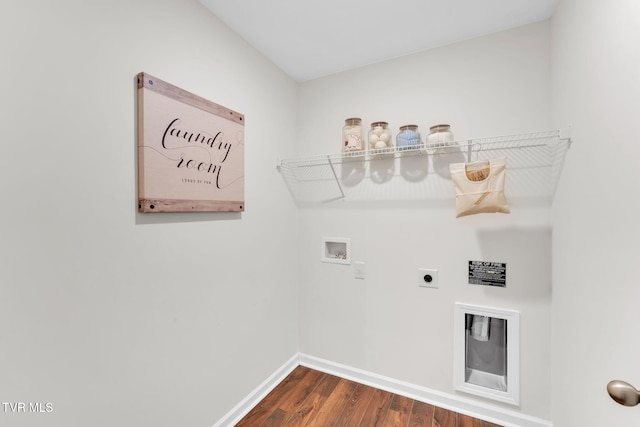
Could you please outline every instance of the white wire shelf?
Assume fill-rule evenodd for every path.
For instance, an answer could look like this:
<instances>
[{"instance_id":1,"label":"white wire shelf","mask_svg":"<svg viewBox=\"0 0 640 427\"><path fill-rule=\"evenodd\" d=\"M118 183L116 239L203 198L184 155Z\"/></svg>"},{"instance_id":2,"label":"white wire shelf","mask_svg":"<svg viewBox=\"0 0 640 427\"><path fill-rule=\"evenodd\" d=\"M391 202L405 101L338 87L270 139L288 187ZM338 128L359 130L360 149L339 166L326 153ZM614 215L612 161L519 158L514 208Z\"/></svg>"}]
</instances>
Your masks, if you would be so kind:
<instances>
[{"instance_id":1,"label":"white wire shelf","mask_svg":"<svg viewBox=\"0 0 640 427\"><path fill-rule=\"evenodd\" d=\"M504 157L507 164L507 180L505 191L510 200L539 204L550 204L553 198L566 153L571 141L567 131L553 130L543 132L459 140L446 144L422 144L410 147L397 147L352 153L336 153L279 160L278 167L296 201L325 202L338 199L359 200L453 199L454 194L449 175L449 164Z\"/></svg>"}]
</instances>

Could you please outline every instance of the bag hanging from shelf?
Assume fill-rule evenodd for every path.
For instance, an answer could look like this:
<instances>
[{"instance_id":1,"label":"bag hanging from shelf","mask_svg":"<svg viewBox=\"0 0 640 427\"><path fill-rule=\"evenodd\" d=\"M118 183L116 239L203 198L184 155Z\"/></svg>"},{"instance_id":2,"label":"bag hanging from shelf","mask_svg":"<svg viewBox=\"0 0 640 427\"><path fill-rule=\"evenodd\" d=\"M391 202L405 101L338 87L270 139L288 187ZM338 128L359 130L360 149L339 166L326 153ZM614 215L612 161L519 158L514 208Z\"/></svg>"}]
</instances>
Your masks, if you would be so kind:
<instances>
[{"instance_id":1,"label":"bag hanging from shelf","mask_svg":"<svg viewBox=\"0 0 640 427\"><path fill-rule=\"evenodd\" d=\"M510 213L504 190L506 167L506 161L503 157L494 159L484 160L468 163L456 163L450 164L450 171L456 194L456 209L458 217L481 213Z\"/></svg>"}]
</instances>

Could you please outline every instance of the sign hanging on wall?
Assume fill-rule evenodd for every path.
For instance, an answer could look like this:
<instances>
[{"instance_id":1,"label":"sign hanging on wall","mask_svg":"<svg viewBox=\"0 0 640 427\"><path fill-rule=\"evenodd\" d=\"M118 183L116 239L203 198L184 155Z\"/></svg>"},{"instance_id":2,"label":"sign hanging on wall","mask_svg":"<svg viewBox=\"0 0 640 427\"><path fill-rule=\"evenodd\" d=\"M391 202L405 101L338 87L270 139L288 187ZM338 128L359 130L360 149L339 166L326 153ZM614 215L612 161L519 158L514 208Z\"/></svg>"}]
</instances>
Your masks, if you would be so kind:
<instances>
[{"instance_id":1,"label":"sign hanging on wall","mask_svg":"<svg viewBox=\"0 0 640 427\"><path fill-rule=\"evenodd\" d=\"M468 284L484 285L502 287L506 287L506 263L479 261L468 261Z\"/></svg>"},{"instance_id":2,"label":"sign hanging on wall","mask_svg":"<svg viewBox=\"0 0 640 427\"><path fill-rule=\"evenodd\" d=\"M144 73L138 73L138 212L244 212L244 115L226 108Z\"/></svg>"}]
</instances>

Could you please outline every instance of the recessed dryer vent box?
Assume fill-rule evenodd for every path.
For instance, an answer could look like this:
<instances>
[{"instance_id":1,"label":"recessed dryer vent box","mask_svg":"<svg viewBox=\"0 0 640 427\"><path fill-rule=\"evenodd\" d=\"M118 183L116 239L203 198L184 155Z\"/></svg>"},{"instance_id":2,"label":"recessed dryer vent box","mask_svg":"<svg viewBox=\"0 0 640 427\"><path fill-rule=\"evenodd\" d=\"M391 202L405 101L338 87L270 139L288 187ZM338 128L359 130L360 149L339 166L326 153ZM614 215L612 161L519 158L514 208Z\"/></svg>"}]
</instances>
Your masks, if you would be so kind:
<instances>
[{"instance_id":1,"label":"recessed dryer vent box","mask_svg":"<svg viewBox=\"0 0 640 427\"><path fill-rule=\"evenodd\" d=\"M323 237L322 251L321 260L324 262L344 264L350 264L351 253L350 248L350 238Z\"/></svg>"},{"instance_id":2,"label":"recessed dryer vent box","mask_svg":"<svg viewBox=\"0 0 640 427\"><path fill-rule=\"evenodd\" d=\"M519 362L520 332L518 311L455 303L454 336L454 386L455 390L514 405L519 406L519 395L520 373Z\"/></svg>"}]
</instances>

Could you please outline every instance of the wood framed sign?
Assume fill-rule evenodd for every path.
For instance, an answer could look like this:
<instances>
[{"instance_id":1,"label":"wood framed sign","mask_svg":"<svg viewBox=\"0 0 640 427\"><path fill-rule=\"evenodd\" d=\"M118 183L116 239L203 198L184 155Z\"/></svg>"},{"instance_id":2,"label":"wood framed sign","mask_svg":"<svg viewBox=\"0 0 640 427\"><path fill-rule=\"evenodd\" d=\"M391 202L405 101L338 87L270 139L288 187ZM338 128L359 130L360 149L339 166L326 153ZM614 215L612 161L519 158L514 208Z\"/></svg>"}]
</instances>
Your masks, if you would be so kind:
<instances>
[{"instance_id":1,"label":"wood framed sign","mask_svg":"<svg viewBox=\"0 0 640 427\"><path fill-rule=\"evenodd\" d=\"M138 85L138 208L139 212L239 212L244 210L244 115L226 108L144 73L139 73L137 77Z\"/></svg>"}]
</instances>

